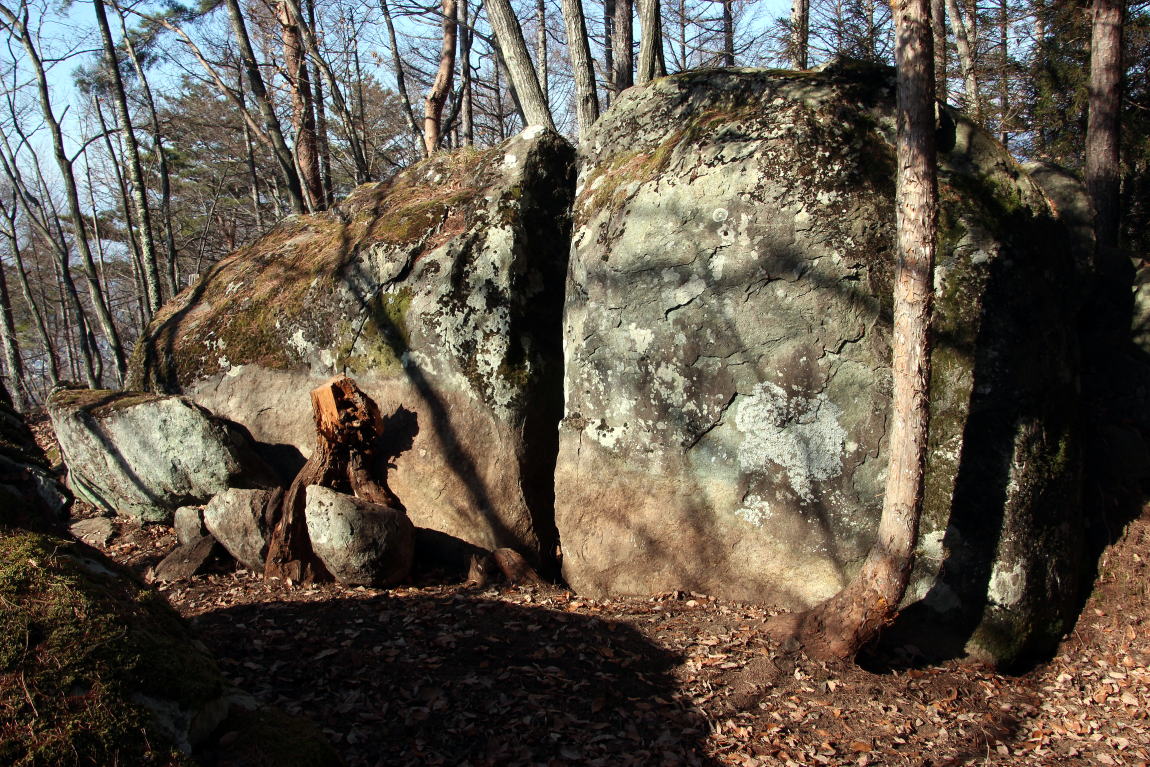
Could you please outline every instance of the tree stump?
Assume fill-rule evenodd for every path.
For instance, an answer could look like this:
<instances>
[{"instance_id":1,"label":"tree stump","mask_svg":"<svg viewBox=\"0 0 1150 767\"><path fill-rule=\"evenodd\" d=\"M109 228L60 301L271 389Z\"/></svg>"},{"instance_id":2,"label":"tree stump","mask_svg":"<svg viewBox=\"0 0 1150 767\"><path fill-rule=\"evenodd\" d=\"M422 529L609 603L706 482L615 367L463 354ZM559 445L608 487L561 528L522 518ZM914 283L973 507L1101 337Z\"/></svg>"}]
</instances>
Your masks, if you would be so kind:
<instances>
[{"instance_id":1,"label":"tree stump","mask_svg":"<svg viewBox=\"0 0 1150 767\"><path fill-rule=\"evenodd\" d=\"M360 390L353 379L340 375L330 379L310 393L317 438L315 450L286 491L272 530L265 567L265 577L276 577L304 583L332 579L312 550L304 512L307 486L320 485L402 511L406 510L386 485L386 467L380 468L378 445L383 430L379 408L371 398Z\"/></svg>"}]
</instances>

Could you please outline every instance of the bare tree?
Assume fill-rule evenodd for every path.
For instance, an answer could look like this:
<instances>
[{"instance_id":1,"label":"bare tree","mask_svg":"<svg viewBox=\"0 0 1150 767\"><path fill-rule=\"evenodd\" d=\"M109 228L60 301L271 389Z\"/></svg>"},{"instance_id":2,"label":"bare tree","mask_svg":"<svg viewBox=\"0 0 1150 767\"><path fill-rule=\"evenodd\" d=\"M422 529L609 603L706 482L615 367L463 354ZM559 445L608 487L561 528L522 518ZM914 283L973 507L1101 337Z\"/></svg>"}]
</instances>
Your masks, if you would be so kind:
<instances>
[{"instance_id":1,"label":"bare tree","mask_svg":"<svg viewBox=\"0 0 1150 767\"><path fill-rule=\"evenodd\" d=\"M433 83L425 99L423 136L426 155L430 156L439 147L442 113L448 96L451 92L455 68L457 33L457 15L456 0L442 0L441 8L442 42L438 69Z\"/></svg>"},{"instance_id":2,"label":"bare tree","mask_svg":"<svg viewBox=\"0 0 1150 767\"><path fill-rule=\"evenodd\" d=\"M792 0L791 23L791 65L793 69L804 70L809 66L810 5L810 0Z\"/></svg>"},{"instance_id":3,"label":"bare tree","mask_svg":"<svg viewBox=\"0 0 1150 767\"><path fill-rule=\"evenodd\" d=\"M575 83L576 109L581 137L582 137L599 118L599 107L592 59L583 7L581 0L563 0L562 8L569 53L571 60Z\"/></svg>"},{"instance_id":4,"label":"bare tree","mask_svg":"<svg viewBox=\"0 0 1150 767\"><path fill-rule=\"evenodd\" d=\"M1124 0L1094 0L1091 56L1088 125L1086 139L1086 184L1094 207L1096 244L1099 254L1105 257L1118 247L1120 215L1119 199L1120 181L1120 117L1122 97L1122 53Z\"/></svg>"},{"instance_id":5,"label":"bare tree","mask_svg":"<svg viewBox=\"0 0 1150 767\"><path fill-rule=\"evenodd\" d=\"M501 52L506 62L507 72L527 124L538 124L554 130L555 126L525 43L522 31L508 0L487 0L488 16Z\"/></svg>"}]
</instances>

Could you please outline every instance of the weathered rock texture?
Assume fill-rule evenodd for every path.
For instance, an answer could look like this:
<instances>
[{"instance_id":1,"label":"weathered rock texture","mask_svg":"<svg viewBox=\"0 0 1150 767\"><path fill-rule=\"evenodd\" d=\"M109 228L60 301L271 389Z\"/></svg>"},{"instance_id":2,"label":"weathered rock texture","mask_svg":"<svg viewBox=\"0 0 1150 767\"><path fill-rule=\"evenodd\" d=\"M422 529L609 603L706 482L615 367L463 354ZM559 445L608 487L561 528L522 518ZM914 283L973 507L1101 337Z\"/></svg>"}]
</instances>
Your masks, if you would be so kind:
<instances>
[{"instance_id":1,"label":"weathered rock texture","mask_svg":"<svg viewBox=\"0 0 1150 767\"><path fill-rule=\"evenodd\" d=\"M270 501L283 495L277 490L268 490L233 488L216 496L204 507L203 520L206 528L238 562L250 570L262 571L267 550L269 529L266 517Z\"/></svg>"},{"instance_id":2,"label":"weathered rock texture","mask_svg":"<svg viewBox=\"0 0 1150 767\"><path fill-rule=\"evenodd\" d=\"M627 92L587 137L581 166L565 312L566 400L556 478L556 510L567 580L582 592L649 593L683 588L802 609L833 595L855 572L873 539L881 506L889 409L890 289L894 241L893 70L843 65L819 74L729 70L676 75ZM1054 639L1065 629L1077 588L1078 460L1075 432L1077 362L1075 264L1045 196L993 140L951 110L940 129L942 214L937 265L929 468L918 572L910 597L935 619L950 619L971 650L1006 661Z\"/></svg>"},{"instance_id":3,"label":"weathered rock texture","mask_svg":"<svg viewBox=\"0 0 1150 767\"><path fill-rule=\"evenodd\" d=\"M385 183L361 187L334 213L289 219L255 244L218 263L199 283L162 310L139 345L130 369L132 386L188 394L217 413L245 424L263 442L294 445L307 456L314 442L307 392L337 372L353 376L383 411L394 467L387 480L417 525L445 532L486 548L509 546L546 557L554 547L551 476L556 448L555 423L561 415L560 317L574 179L573 149L558 135L533 129L491 150L440 154Z\"/></svg>"},{"instance_id":4,"label":"weathered rock texture","mask_svg":"<svg viewBox=\"0 0 1150 767\"><path fill-rule=\"evenodd\" d=\"M50 467L49 463L21 416L13 410L9 396L2 382L0 382L0 524L21 525L39 530L50 529L61 530L72 500L71 494Z\"/></svg>"},{"instance_id":5,"label":"weathered rock texture","mask_svg":"<svg viewBox=\"0 0 1150 767\"><path fill-rule=\"evenodd\" d=\"M306 488L305 516L312 549L328 571L337 581L350 584L384 586L396 584L406 578L412 568L414 549L414 527L405 513L318 485Z\"/></svg>"},{"instance_id":6,"label":"weathered rock texture","mask_svg":"<svg viewBox=\"0 0 1150 767\"><path fill-rule=\"evenodd\" d=\"M148 522L170 522L176 509L184 505L201 503L232 486L272 485L276 481L243 432L184 397L84 389L62 389L49 397L48 408L74 491L95 506L106 511L135 517Z\"/></svg>"}]
</instances>

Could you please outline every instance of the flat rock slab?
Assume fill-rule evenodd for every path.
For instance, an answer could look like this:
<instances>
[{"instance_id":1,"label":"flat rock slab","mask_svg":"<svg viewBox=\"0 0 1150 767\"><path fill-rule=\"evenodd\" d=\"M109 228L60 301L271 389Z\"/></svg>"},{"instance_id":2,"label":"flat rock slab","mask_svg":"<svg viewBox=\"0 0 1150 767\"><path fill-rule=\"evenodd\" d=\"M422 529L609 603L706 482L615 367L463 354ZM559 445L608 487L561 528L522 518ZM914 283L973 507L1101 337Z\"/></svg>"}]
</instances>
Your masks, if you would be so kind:
<instances>
[{"instance_id":1,"label":"flat rock slab","mask_svg":"<svg viewBox=\"0 0 1150 767\"><path fill-rule=\"evenodd\" d=\"M57 390L48 400L48 410L69 474L69 482L75 492L101 510L133 517L146 522L170 522L177 507L202 503L233 485L271 485L275 482L244 433L185 397L82 389Z\"/></svg>"},{"instance_id":2,"label":"flat rock slab","mask_svg":"<svg viewBox=\"0 0 1150 767\"><path fill-rule=\"evenodd\" d=\"M221 551L218 543L210 536L205 536L189 544L180 545L156 565L153 575L157 581L167 582L189 578L204 571Z\"/></svg>"},{"instance_id":3,"label":"flat rock slab","mask_svg":"<svg viewBox=\"0 0 1150 767\"><path fill-rule=\"evenodd\" d=\"M106 517L94 517L75 522L69 525L69 530L77 539L96 547L105 547L114 536L116 531L113 521Z\"/></svg>"},{"instance_id":4,"label":"flat rock slab","mask_svg":"<svg viewBox=\"0 0 1150 767\"><path fill-rule=\"evenodd\" d=\"M309 486L306 491L305 517L313 551L336 580L347 584L385 586L401 582L409 573L413 562L415 534L414 526L404 512L376 504L320 486Z\"/></svg>"}]
</instances>

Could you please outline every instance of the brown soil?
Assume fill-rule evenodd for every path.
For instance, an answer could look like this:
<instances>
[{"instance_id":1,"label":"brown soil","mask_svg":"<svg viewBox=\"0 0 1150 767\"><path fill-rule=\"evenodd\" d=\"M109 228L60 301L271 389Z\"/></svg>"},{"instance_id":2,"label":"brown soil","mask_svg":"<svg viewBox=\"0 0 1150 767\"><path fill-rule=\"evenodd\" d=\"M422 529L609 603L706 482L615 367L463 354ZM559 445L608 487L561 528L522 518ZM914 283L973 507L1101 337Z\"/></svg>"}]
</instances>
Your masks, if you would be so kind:
<instances>
[{"instance_id":1,"label":"brown soil","mask_svg":"<svg viewBox=\"0 0 1150 767\"><path fill-rule=\"evenodd\" d=\"M159 587L193 624L234 682L265 701L318 722L349 765L1011 765L1150 765L1150 606L1150 514L1143 514L1103 556L1095 591L1055 659L1020 677L956 663L875 675L856 666L826 666L768 642L762 629L770 614L762 608L678 592L647 599L591 600L557 588L470 588L439 573L418 573L413 584L385 591L329 585L299 587L244 571L220 571ZM121 523L106 552L146 575L176 541L168 529Z\"/></svg>"}]
</instances>

